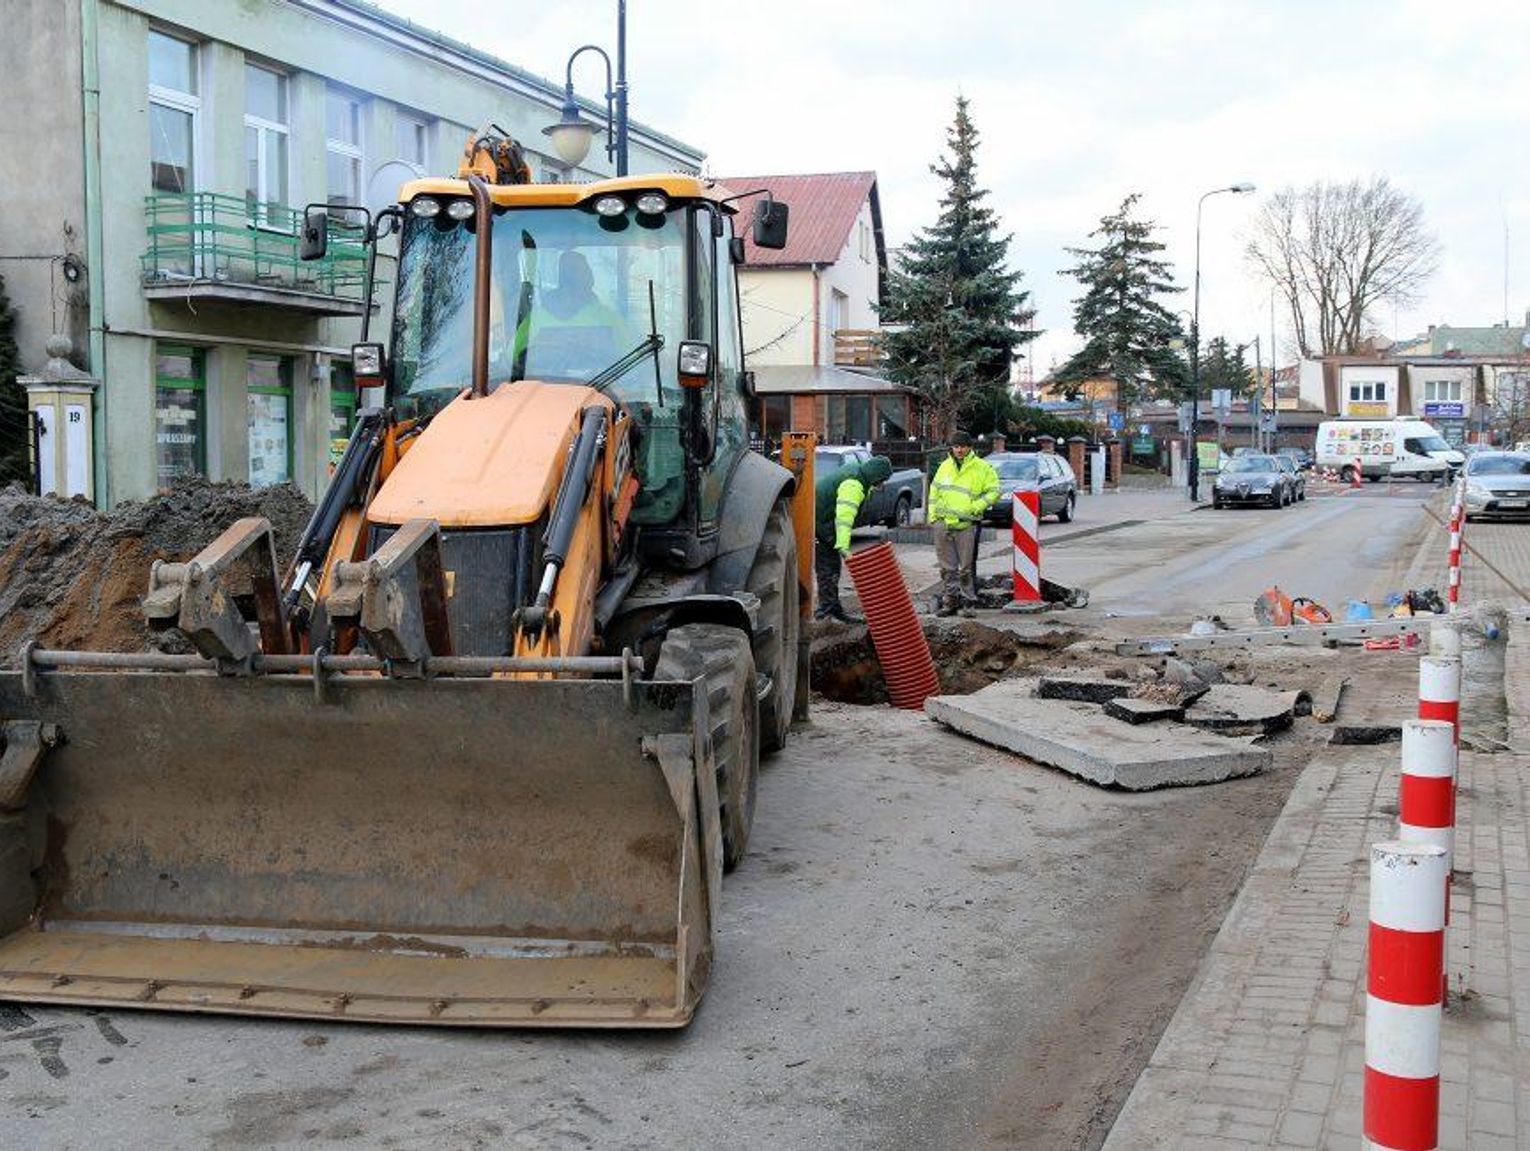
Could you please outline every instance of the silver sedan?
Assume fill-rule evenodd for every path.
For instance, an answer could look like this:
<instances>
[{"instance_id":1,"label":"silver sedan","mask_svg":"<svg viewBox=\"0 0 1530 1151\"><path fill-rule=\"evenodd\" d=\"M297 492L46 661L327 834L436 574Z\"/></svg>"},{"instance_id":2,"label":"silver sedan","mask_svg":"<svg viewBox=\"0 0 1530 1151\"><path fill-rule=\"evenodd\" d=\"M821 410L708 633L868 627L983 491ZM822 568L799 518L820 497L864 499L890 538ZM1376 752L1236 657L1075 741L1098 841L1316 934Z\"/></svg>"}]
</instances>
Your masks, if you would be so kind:
<instances>
[{"instance_id":1,"label":"silver sedan","mask_svg":"<svg viewBox=\"0 0 1530 1151\"><path fill-rule=\"evenodd\" d=\"M1467 521L1490 516L1514 517L1530 516L1530 453L1510 452L1478 452L1469 457L1466 467L1465 510Z\"/></svg>"}]
</instances>

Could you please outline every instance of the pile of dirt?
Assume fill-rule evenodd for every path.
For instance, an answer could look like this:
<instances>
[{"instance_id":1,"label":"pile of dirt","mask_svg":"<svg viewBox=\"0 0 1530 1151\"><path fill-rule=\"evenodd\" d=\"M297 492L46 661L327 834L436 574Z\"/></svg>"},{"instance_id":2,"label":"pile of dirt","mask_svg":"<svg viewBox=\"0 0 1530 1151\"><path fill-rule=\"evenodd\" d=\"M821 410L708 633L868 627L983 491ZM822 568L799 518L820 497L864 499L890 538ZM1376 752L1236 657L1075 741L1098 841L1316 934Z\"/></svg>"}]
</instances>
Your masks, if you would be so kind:
<instances>
[{"instance_id":1,"label":"pile of dirt","mask_svg":"<svg viewBox=\"0 0 1530 1151\"><path fill-rule=\"evenodd\" d=\"M968 694L997 681L1027 672L1079 637L1072 629L1059 628L1040 633L1019 634L963 618L923 619L923 629L935 663L943 694ZM869 705L888 703L886 684L868 630L864 625L819 624L812 645L811 676L813 690L836 702Z\"/></svg>"},{"instance_id":2,"label":"pile of dirt","mask_svg":"<svg viewBox=\"0 0 1530 1151\"><path fill-rule=\"evenodd\" d=\"M147 632L141 606L153 560L187 561L239 518L259 515L271 520L282 564L290 557L313 509L306 497L290 483L263 488L191 478L166 493L142 502L126 502L105 513L82 501L33 496L14 485L0 492L0 666L14 666L21 643L36 638L44 647L125 651L164 649L167 640Z\"/></svg>"}]
</instances>

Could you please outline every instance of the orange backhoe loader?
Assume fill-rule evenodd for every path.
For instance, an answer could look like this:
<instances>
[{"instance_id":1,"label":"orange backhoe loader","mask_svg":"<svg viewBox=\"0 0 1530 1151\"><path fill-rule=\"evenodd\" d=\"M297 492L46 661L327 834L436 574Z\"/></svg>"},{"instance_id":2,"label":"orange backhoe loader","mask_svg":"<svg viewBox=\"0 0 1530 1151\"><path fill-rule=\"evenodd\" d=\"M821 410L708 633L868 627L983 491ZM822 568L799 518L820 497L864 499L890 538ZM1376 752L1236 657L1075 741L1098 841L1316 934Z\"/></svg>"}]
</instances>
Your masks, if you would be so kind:
<instances>
[{"instance_id":1,"label":"orange backhoe loader","mask_svg":"<svg viewBox=\"0 0 1530 1151\"><path fill-rule=\"evenodd\" d=\"M353 349L364 410L288 571L279 574L269 523L242 519L190 562L156 564L144 604L151 626L181 630L196 655L26 650L20 671L0 675L0 999L451 1025L677 1027L689 1021L707 981L722 872L746 854L761 752L781 748L808 698L801 620L811 589L811 442L787 444L784 468L749 450L747 408L753 385L743 361L736 278L735 198L692 175L631 176L582 185L534 185L517 145L495 129L471 139L457 178L417 179L365 226L369 244L397 235L398 274L390 340ZM764 197L752 212L755 244L784 245L787 208ZM304 257L325 252L331 208L304 215Z\"/></svg>"}]
</instances>

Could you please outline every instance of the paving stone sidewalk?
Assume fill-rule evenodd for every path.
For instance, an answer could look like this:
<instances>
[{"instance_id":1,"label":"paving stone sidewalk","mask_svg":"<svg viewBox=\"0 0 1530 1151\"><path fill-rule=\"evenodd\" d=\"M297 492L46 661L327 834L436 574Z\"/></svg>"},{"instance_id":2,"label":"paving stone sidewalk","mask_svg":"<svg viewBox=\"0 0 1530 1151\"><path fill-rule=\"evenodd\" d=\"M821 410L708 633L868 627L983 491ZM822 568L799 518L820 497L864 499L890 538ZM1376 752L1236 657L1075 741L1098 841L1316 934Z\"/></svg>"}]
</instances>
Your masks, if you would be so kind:
<instances>
[{"instance_id":1,"label":"paving stone sidewalk","mask_svg":"<svg viewBox=\"0 0 1530 1151\"><path fill-rule=\"evenodd\" d=\"M1356 1147L1361 1139L1369 844L1394 836L1399 769L1397 744L1373 748L1333 748L1306 767L1193 983L1104 1143L1106 1148ZM1513 753L1463 754L1447 969L1451 993L1443 1024L1441 1148L1485 1151L1530 1146L1530 753L1530 622L1516 622L1509 647L1507 674ZM1470 525L1471 539L1503 577L1468 559L1463 565L1463 605L1489 598L1525 607L1505 584L1530 585L1530 525ZM1415 570L1444 588L1442 531Z\"/></svg>"}]
</instances>

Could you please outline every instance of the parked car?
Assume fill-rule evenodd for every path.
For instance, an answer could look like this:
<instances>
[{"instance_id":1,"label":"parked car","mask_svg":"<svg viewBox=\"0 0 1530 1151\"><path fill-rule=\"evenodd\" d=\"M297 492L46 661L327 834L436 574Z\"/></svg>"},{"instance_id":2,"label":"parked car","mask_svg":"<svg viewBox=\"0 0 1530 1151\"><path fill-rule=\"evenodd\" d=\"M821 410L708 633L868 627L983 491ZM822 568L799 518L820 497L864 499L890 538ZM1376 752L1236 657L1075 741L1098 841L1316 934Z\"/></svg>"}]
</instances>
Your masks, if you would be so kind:
<instances>
[{"instance_id":1,"label":"parked car","mask_svg":"<svg viewBox=\"0 0 1530 1151\"><path fill-rule=\"evenodd\" d=\"M1276 450L1275 455L1292 459L1301 473L1313 470L1315 463L1313 455L1308 449L1300 447L1281 447Z\"/></svg>"},{"instance_id":2,"label":"parked car","mask_svg":"<svg viewBox=\"0 0 1530 1151\"><path fill-rule=\"evenodd\" d=\"M995 453L985 457L998 473L1001 492L1000 499L984 514L984 523L1006 525L1013 523L1012 493L1019 486L1037 486L1040 494L1040 512L1042 516L1055 515L1060 523L1069 523L1075 518L1077 499L1077 482L1070 465L1064 457L1051 453Z\"/></svg>"},{"instance_id":3,"label":"parked car","mask_svg":"<svg viewBox=\"0 0 1530 1151\"><path fill-rule=\"evenodd\" d=\"M862 505L856 521L857 526L877 525L900 526L910 523L913 509L923 506L924 485L922 472L917 467L894 471L887 481L868 495ZM856 446L820 446L815 453L815 477L820 478L848 464L865 462L873 453L868 449Z\"/></svg>"},{"instance_id":4,"label":"parked car","mask_svg":"<svg viewBox=\"0 0 1530 1151\"><path fill-rule=\"evenodd\" d=\"M1305 500L1305 477L1292 457L1283 453L1278 453L1273 457L1280 468L1287 474L1293 496L1297 500Z\"/></svg>"},{"instance_id":5,"label":"parked car","mask_svg":"<svg viewBox=\"0 0 1530 1151\"><path fill-rule=\"evenodd\" d=\"M1283 507L1294 499L1290 473L1282 469L1275 456L1251 454L1229 460L1220 471L1213 485L1213 507L1218 509L1239 504L1263 504L1270 507Z\"/></svg>"},{"instance_id":6,"label":"parked car","mask_svg":"<svg viewBox=\"0 0 1530 1151\"><path fill-rule=\"evenodd\" d=\"M1465 514L1468 521L1488 516L1530 516L1530 452L1480 451L1469 456L1466 466Z\"/></svg>"}]
</instances>

